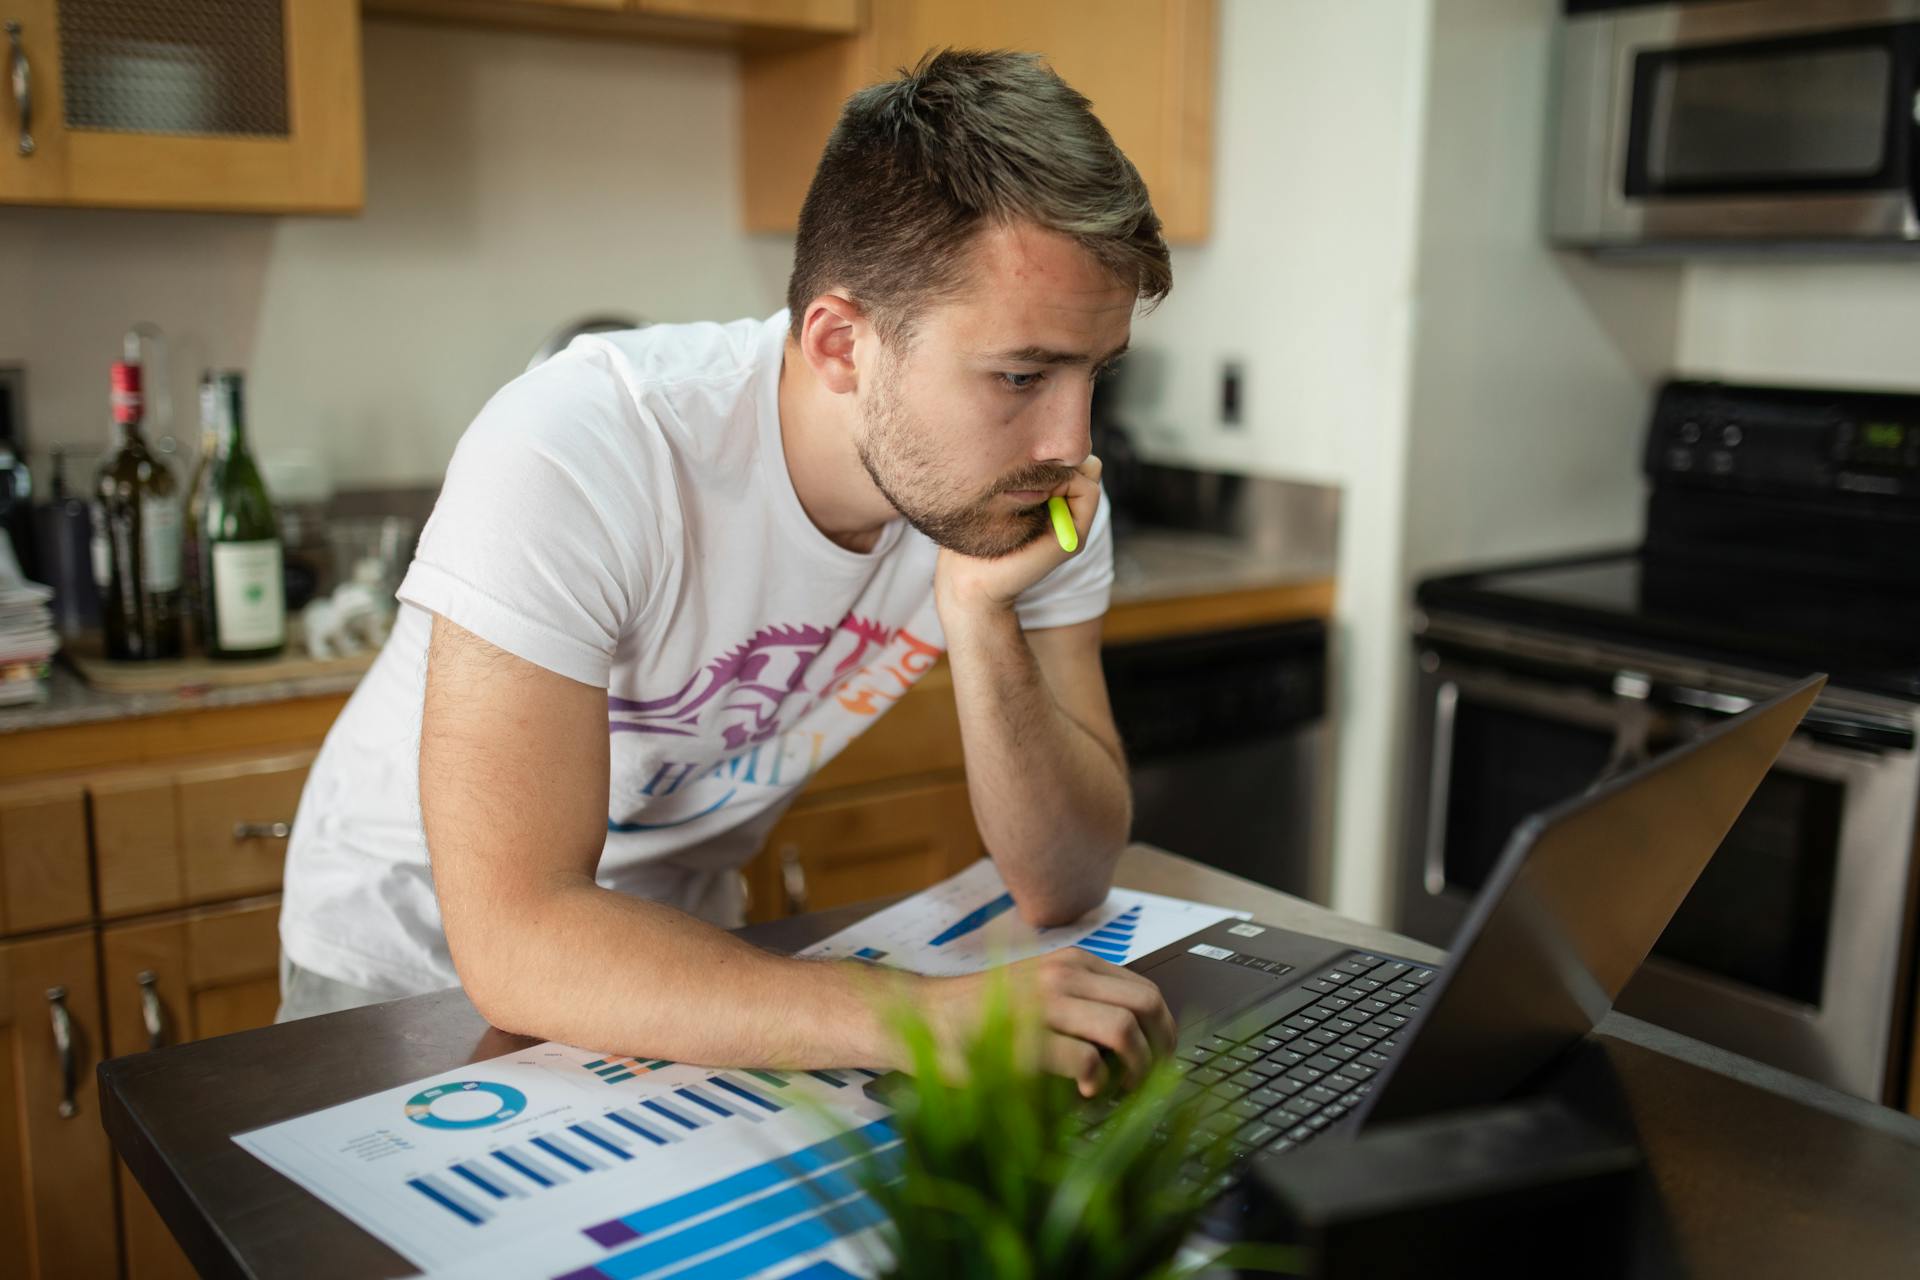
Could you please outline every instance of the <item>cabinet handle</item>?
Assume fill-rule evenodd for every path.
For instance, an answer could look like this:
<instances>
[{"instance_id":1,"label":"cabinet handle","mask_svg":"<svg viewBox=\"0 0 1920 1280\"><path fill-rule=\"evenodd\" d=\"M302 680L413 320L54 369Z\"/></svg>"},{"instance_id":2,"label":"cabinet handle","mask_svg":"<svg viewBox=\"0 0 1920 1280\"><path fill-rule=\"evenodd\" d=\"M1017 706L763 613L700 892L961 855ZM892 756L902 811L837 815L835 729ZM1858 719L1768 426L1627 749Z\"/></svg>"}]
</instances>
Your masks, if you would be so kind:
<instances>
[{"instance_id":1,"label":"cabinet handle","mask_svg":"<svg viewBox=\"0 0 1920 1280\"><path fill-rule=\"evenodd\" d=\"M157 1049L163 1046L165 1035L164 1009L157 992L157 975L149 968L136 973L136 981L140 990L141 1009L149 1050Z\"/></svg>"},{"instance_id":2,"label":"cabinet handle","mask_svg":"<svg viewBox=\"0 0 1920 1280\"><path fill-rule=\"evenodd\" d=\"M807 910L808 895L805 874L797 845L789 843L781 846L778 852L783 892L787 914L804 914Z\"/></svg>"},{"instance_id":3,"label":"cabinet handle","mask_svg":"<svg viewBox=\"0 0 1920 1280\"><path fill-rule=\"evenodd\" d=\"M31 73L30 63L21 42L21 25L16 21L7 21L4 27L10 43L10 75L11 87L19 117L18 153L22 156L32 156L37 149L31 133L32 114Z\"/></svg>"},{"instance_id":4,"label":"cabinet handle","mask_svg":"<svg viewBox=\"0 0 1920 1280\"><path fill-rule=\"evenodd\" d=\"M290 826L287 822L255 823L240 822L234 826L234 840L261 839L269 839L284 840L290 837Z\"/></svg>"},{"instance_id":5,"label":"cabinet handle","mask_svg":"<svg viewBox=\"0 0 1920 1280\"><path fill-rule=\"evenodd\" d=\"M77 1078L75 1035L71 1016L65 1004L67 990L63 985L47 988L46 997L49 1002L54 1045L59 1056L62 1081L62 1099L57 1110L61 1118L71 1118L77 1114L77 1106L74 1100Z\"/></svg>"}]
</instances>

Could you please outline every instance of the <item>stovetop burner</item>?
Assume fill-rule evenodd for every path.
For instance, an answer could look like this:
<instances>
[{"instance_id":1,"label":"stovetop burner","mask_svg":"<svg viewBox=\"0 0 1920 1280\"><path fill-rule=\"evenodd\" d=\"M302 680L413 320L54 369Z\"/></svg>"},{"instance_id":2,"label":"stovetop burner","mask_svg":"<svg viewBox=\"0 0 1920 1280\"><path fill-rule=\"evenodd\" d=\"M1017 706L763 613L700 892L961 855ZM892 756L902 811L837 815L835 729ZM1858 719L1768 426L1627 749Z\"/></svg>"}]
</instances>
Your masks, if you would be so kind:
<instances>
[{"instance_id":1,"label":"stovetop burner","mask_svg":"<svg viewBox=\"0 0 1920 1280\"><path fill-rule=\"evenodd\" d=\"M1672 650L1688 656L1798 675L1817 670L1831 673L1836 684L1920 701L1920 592L1825 578L1795 576L1624 550L1593 556L1535 562L1428 580L1415 595L1422 608Z\"/></svg>"}]
</instances>

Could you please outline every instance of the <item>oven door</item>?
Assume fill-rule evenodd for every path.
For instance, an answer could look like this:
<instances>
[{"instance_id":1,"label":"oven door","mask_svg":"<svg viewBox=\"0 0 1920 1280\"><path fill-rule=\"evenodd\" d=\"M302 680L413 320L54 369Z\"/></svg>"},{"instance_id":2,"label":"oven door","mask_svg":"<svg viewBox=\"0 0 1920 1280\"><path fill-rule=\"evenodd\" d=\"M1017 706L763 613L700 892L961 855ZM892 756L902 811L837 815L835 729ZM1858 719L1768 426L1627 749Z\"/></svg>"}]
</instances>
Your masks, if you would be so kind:
<instances>
[{"instance_id":1,"label":"oven door","mask_svg":"<svg viewBox=\"0 0 1920 1280\"><path fill-rule=\"evenodd\" d=\"M1712 5L1657 6L1569 19L1563 34L1560 133L1554 205L1555 235L1565 241L1590 244L1714 240L1914 240L1920 233L1916 210L1916 73L1920 55L1920 4L1899 0L1736 0Z\"/></svg>"},{"instance_id":2,"label":"oven door","mask_svg":"<svg viewBox=\"0 0 1920 1280\"><path fill-rule=\"evenodd\" d=\"M1809 713L1617 1005L1626 1012L1880 1102L1889 1095L1907 923L1916 795L1920 780L1910 719L1861 718L1829 706ZM1401 922L1410 934L1445 944L1522 818L1580 793L1602 776L1686 740L1749 701L1638 670L1539 666L1422 646Z\"/></svg>"}]
</instances>

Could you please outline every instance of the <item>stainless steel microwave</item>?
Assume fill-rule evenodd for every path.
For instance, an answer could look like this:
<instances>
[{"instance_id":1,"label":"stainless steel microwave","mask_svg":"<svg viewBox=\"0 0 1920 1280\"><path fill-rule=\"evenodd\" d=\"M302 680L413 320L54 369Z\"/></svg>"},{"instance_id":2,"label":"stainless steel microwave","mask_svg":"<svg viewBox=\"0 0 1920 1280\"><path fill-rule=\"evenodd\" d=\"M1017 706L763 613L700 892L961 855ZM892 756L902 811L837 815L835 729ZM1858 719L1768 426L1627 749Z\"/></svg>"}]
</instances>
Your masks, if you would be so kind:
<instances>
[{"instance_id":1,"label":"stainless steel microwave","mask_svg":"<svg viewBox=\"0 0 1920 1280\"><path fill-rule=\"evenodd\" d=\"M1550 238L1563 246L1608 247L1756 244L1920 244L1920 0L1718 0L1602 8L1572 2L1562 27L1549 215Z\"/></svg>"}]
</instances>

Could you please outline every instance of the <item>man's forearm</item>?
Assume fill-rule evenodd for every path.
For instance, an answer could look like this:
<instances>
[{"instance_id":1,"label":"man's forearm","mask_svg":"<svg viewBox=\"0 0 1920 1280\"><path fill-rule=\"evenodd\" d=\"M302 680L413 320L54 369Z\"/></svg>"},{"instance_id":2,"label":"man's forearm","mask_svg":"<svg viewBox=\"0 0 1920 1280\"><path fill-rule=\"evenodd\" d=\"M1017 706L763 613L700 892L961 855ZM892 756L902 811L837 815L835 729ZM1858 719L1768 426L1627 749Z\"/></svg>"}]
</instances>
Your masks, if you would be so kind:
<instances>
[{"instance_id":1,"label":"man's forearm","mask_svg":"<svg viewBox=\"0 0 1920 1280\"><path fill-rule=\"evenodd\" d=\"M886 1022L889 1003L906 995L898 986L916 980L860 965L796 960L768 953L669 906L623 895L582 880L556 884L489 914L493 924L476 942L449 933L463 981L482 1014L502 1029L611 1052L709 1065L814 1068L897 1065Z\"/></svg>"},{"instance_id":2,"label":"man's forearm","mask_svg":"<svg viewBox=\"0 0 1920 1280\"><path fill-rule=\"evenodd\" d=\"M1122 758L1067 712L1051 691L1011 608L943 612L972 804L978 828L1026 918L1035 923L1062 923L1084 913L1103 899L1131 823L1131 799Z\"/></svg>"}]
</instances>

